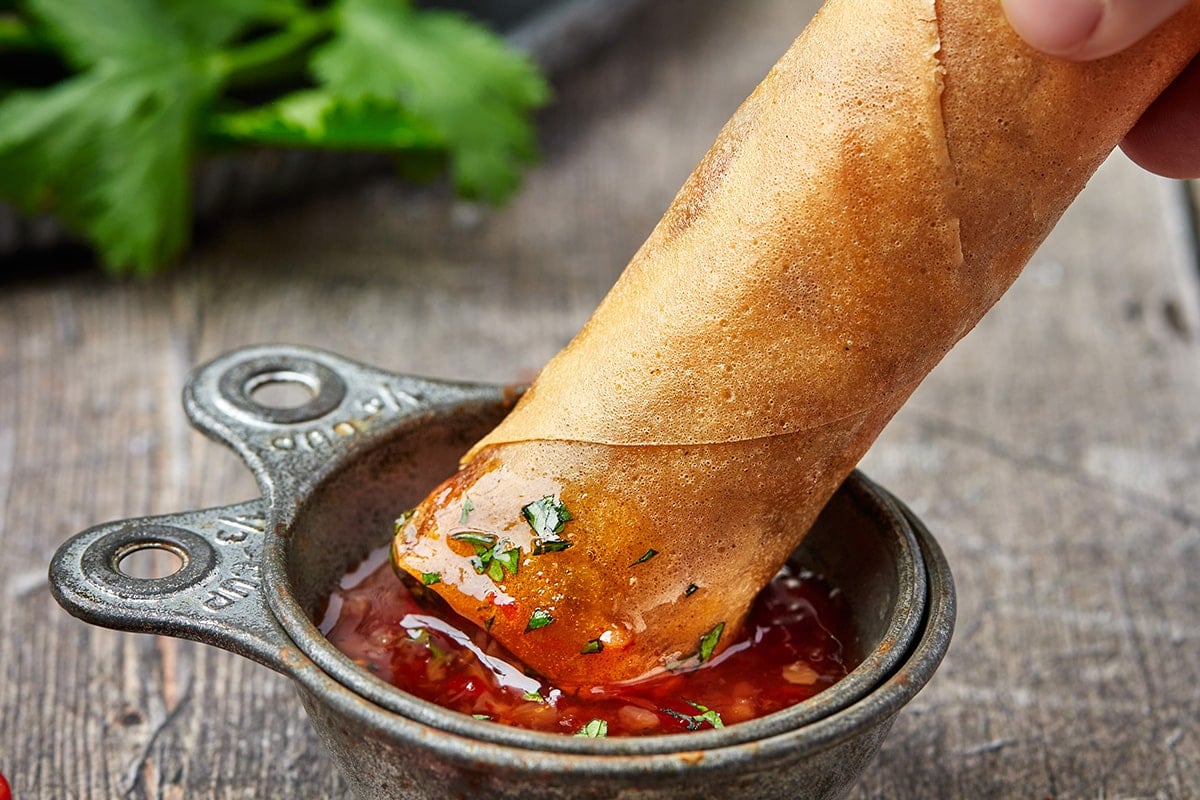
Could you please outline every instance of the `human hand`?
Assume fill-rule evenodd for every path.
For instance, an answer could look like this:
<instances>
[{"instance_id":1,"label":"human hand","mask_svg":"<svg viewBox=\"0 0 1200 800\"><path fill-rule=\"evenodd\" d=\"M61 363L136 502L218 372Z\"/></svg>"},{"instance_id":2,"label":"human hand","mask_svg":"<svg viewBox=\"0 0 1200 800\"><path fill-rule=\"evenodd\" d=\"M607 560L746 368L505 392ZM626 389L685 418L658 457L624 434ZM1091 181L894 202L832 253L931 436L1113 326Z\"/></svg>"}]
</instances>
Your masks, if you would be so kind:
<instances>
[{"instance_id":1,"label":"human hand","mask_svg":"<svg viewBox=\"0 0 1200 800\"><path fill-rule=\"evenodd\" d=\"M1015 30L1031 45L1049 54L1073 60L1093 60L1119 52L1142 38L1161 23L1188 4L1189 0L1003 0L1004 9ZM1171 178L1200 178L1200 59L1196 59L1154 102L1123 141L1122 148L1133 161L1148 170Z\"/></svg>"}]
</instances>

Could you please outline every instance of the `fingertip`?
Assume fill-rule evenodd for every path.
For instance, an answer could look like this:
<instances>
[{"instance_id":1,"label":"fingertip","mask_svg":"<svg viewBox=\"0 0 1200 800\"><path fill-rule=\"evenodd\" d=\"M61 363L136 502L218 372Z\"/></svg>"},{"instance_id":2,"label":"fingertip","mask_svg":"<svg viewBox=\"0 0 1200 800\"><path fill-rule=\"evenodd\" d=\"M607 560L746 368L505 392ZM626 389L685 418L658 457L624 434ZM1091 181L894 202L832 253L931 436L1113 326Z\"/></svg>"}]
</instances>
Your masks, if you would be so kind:
<instances>
[{"instance_id":1,"label":"fingertip","mask_svg":"<svg viewBox=\"0 0 1200 800\"><path fill-rule=\"evenodd\" d=\"M1028 43L1039 50L1051 55L1070 57L1086 45L1100 26L1104 16L1104 3L1100 0L1002 0L1002 5L1012 27Z\"/></svg>"},{"instance_id":2,"label":"fingertip","mask_svg":"<svg viewBox=\"0 0 1200 800\"><path fill-rule=\"evenodd\" d=\"M1189 66L1146 111L1121 144L1122 149L1131 160L1148 171L1170 178L1181 179L1200 179L1200 59L1192 62Z\"/></svg>"},{"instance_id":3,"label":"fingertip","mask_svg":"<svg viewBox=\"0 0 1200 800\"><path fill-rule=\"evenodd\" d=\"M1120 52L1143 38L1188 4L1189 0L1108 0L1102 18L1090 38L1070 56L1078 60L1089 60L1101 58Z\"/></svg>"},{"instance_id":4,"label":"fingertip","mask_svg":"<svg viewBox=\"0 0 1200 800\"><path fill-rule=\"evenodd\" d=\"M1080 61L1097 59L1114 54L1134 44L1188 4L1189 0L1002 0L1002 5L1012 27L1030 45L1050 55Z\"/></svg>"}]
</instances>

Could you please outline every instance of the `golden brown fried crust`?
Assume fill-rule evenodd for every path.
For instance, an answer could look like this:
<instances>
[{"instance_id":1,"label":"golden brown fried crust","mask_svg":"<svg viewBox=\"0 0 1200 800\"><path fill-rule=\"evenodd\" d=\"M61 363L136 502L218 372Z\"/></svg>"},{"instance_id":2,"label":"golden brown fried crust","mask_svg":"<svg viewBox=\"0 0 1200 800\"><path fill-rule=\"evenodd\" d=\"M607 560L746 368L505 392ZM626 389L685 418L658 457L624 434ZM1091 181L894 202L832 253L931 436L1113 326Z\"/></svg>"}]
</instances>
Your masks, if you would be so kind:
<instances>
[{"instance_id":1,"label":"golden brown fried crust","mask_svg":"<svg viewBox=\"0 0 1200 800\"><path fill-rule=\"evenodd\" d=\"M560 555L564 568L510 580L516 622L494 629L501 640L532 667L569 684L629 679L689 651L719 622L736 627L755 593L793 549L819 510L916 385L1004 291L1086 181L1154 97L1200 48L1200 2L1189 7L1137 47L1100 62L1077 64L1045 57L1022 43L1005 23L998 0L831 0L736 113L586 327L546 368L510 416L469 453L455 490L470 492L479 463L507 471L516 486L546 478L576 505L567 531L578 545ZM448 549L436 525L436 492L396 544L397 561L416 575L422 552ZM649 548L667 555L673 576L645 582L625 569L631 553ZM573 648L601 629L639 629L628 646L581 658ZM521 626L531 607L553 595L562 608L553 626L527 635ZM658 601L696 580L708 589L704 602L669 608ZM446 580L434 587L466 615L480 618L477 604ZM523 495L515 490L502 498L498 519L516 519Z\"/></svg>"}]
</instances>

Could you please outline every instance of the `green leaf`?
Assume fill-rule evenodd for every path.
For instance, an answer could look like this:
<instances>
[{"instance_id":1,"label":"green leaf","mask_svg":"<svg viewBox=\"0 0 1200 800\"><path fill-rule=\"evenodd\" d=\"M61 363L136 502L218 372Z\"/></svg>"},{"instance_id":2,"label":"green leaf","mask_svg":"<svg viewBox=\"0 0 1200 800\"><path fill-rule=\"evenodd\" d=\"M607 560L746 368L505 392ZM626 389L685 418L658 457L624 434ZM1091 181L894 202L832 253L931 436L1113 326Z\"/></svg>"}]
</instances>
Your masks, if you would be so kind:
<instances>
[{"instance_id":1,"label":"green leaf","mask_svg":"<svg viewBox=\"0 0 1200 800\"><path fill-rule=\"evenodd\" d=\"M534 137L526 115L548 99L548 87L528 60L510 50L498 37L453 12L417 11L405 0L340 0L332 7L338 19L338 34L318 51L311 64L320 85L349 100L371 98L380 102L398 102L432 124L445 138L456 188L462 193L498 202L518 185L517 166L534 158Z\"/></svg>"},{"instance_id":2,"label":"green leaf","mask_svg":"<svg viewBox=\"0 0 1200 800\"><path fill-rule=\"evenodd\" d=\"M0 101L0 194L28 212L50 211L94 243L105 265L114 272L147 272L180 254L189 237L191 212L190 163L199 113L219 89L219 77L211 67L209 48L240 31L266 1L206 3L202 12L185 0L29 0L28 11L78 73L50 87L11 94Z\"/></svg>"},{"instance_id":3,"label":"green leaf","mask_svg":"<svg viewBox=\"0 0 1200 800\"><path fill-rule=\"evenodd\" d=\"M196 112L214 88L185 64L165 54L158 61L100 66L48 89L13 94L0 104L0 193L27 211L49 210L95 243L106 266L115 272L147 272L178 255L188 240L190 229L190 156Z\"/></svg>"},{"instance_id":4,"label":"green leaf","mask_svg":"<svg viewBox=\"0 0 1200 800\"><path fill-rule=\"evenodd\" d=\"M78 67L87 67L113 60L138 61L173 44L195 52L211 49L227 42L256 20L266 16L280 17L295 13L302 7L294 0L206 0L202 4L192 0L29 0L26 4L31 15L45 25L51 38L59 43L67 60Z\"/></svg>"},{"instance_id":5,"label":"green leaf","mask_svg":"<svg viewBox=\"0 0 1200 800\"><path fill-rule=\"evenodd\" d=\"M485 563L486 569L486 573L491 580L495 582L499 582L503 580L504 576L504 571L501 563L497 560L493 560L489 558Z\"/></svg>"},{"instance_id":6,"label":"green leaf","mask_svg":"<svg viewBox=\"0 0 1200 800\"><path fill-rule=\"evenodd\" d=\"M591 738L603 738L607 736L608 729L608 725L607 721L600 719L592 719L582 728L573 735L577 736Z\"/></svg>"},{"instance_id":7,"label":"green leaf","mask_svg":"<svg viewBox=\"0 0 1200 800\"><path fill-rule=\"evenodd\" d=\"M441 582L441 577L439 572L422 572L421 575L422 584L428 586L436 584Z\"/></svg>"},{"instance_id":8,"label":"green leaf","mask_svg":"<svg viewBox=\"0 0 1200 800\"><path fill-rule=\"evenodd\" d=\"M559 536L573 516L562 501L555 497L548 495L528 504L521 509L522 515L535 533L535 539L531 549L534 555L542 555L553 552L560 552L572 547L574 543Z\"/></svg>"},{"instance_id":9,"label":"green leaf","mask_svg":"<svg viewBox=\"0 0 1200 800\"><path fill-rule=\"evenodd\" d=\"M700 729L705 722L714 728L723 728L724 725L719 713L705 706L689 701L684 701L701 713L693 714L688 714L667 708L659 709L664 713L683 721L689 731L695 731Z\"/></svg>"},{"instance_id":10,"label":"green leaf","mask_svg":"<svg viewBox=\"0 0 1200 800\"><path fill-rule=\"evenodd\" d=\"M552 614L548 611L539 608L534 610L526 626L525 633L546 627L554 622Z\"/></svg>"},{"instance_id":11,"label":"green leaf","mask_svg":"<svg viewBox=\"0 0 1200 800\"><path fill-rule=\"evenodd\" d=\"M534 555L543 555L555 552L561 552L566 550L573 546L573 542L565 539L545 539L539 538L535 539L531 549Z\"/></svg>"},{"instance_id":12,"label":"green leaf","mask_svg":"<svg viewBox=\"0 0 1200 800\"><path fill-rule=\"evenodd\" d=\"M603 643L598 639L594 639L588 641L583 647L580 652L582 654L593 654L601 652L603 649Z\"/></svg>"},{"instance_id":13,"label":"green leaf","mask_svg":"<svg viewBox=\"0 0 1200 800\"><path fill-rule=\"evenodd\" d=\"M452 539L470 544L474 550L477 556L481 557L495 546L497 542L497 536L493 534L471 531L456 533L451 535Z\"/></svg>"},{"instance_id":14,"label":"green leaf","mask_svg":"<svg viewBox=\"0 0 1200 800\"><path fill-rule=\"evenodd\" d=\"M206 123L206 133L217 141L244 142L280 146L382 151L388 150L435 149L444 147L444 138L430 123L395 103L385 103L372 99L348 100L320 88L293 92L267 105L236 112L213 113Z\"/></svg>"},{"instance_id":15,"label":"green leaf","mask_svg":"<svg viewBox=\"0 0 1200 800\"><path fill-rule=\"evenodd\" d=\"M464 495L464 500L459 520L460 524L466 524L469 518L470 513L476 508L468 495Z\"/></svg>"},{"instance_id":16,"label":"green leaf","mask_svg":"<svg viewBox=\"0 0 1200 800\"><path fill-rule=\"evenodd\" d=\"M721 622L701 638L698 653L700 662L702 663L710 659L718 643L724 629L725 623Z\"/></svg>"},{"instance_id":17,"label":"green leaf","mask_svg":"<svg viewBox=\"0 0 1200 800\"><path fill-rule=\"evenodd\" d=\"M502 565L510 574L517 575L519 571L520 561L520 548L513 548L506 550L500 550L498 545L493 551L493 558L494 562Z\"/></svg>"},{"instance_id":18,"label":"green leaf","mask_svg":"<svg viewBox=\"0 0 1200 800\"><path fill-rule=\"evenodd\" d=\"M655 557L658 553L656 549L650 548L630 566L632 566L644 563Z\"/></svg>"},{"instance_id":19,"label":"green leaf","mask_svg":"<svg viewBox=\"0 0 1200 800\"><path fill-rule=\"evenodd\" d=\"M716 711L705 706L691 701L687 701L689 705L696 709L699 713L693 716L697 722L707 722L714 728L720 729L724 727L720 714Z\"/></svg>"},{"instance_id":20,"label":"green leaf","mask_svg":"<svg viewBox=\"0 0 1200 800\"><path fill-rule=\"evenodd\" d=\"M511 543L506 540L498 540L497 535L473 531L466 531L450 535L452 539L465 542L471 545L477 555L470 558L470 562L478 574L485 574L496 582L503 580L505 570L514 575L519 572L520 548L506 547Z\"/></svg>"}]
</instances>

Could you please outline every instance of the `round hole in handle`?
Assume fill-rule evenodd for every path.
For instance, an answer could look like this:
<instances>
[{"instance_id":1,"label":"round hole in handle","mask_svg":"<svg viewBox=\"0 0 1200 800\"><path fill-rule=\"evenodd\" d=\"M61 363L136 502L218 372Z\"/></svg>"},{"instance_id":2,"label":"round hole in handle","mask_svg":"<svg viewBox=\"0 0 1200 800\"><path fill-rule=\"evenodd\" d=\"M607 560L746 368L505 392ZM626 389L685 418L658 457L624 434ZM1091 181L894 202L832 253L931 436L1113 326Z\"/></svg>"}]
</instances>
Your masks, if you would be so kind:
<instances>
[{"instance_id":1,"label":"round hole in handle","mask_svg":"<svg viewBox=\"0 0 1200 800\"><path fill-rule=\"evenodd\" d=\"M156 543L132 546L123 552L116 554L116 570L121 574L135 579L148 580L168 577L177 573L187 564L188 559L187 554L166 543Z\"/></svg>"},{"instance_id":2,"label":"round hole in handle","mask_svg":"<svg viewBox=\"0 0 1200 800\"><path fill-rule=\"evenodd\" d=\"M292 409L304 406L319 396L320 387L310 375L287 371L261 373L250 378L245 386L247 396L260 405L272 409Z\"/></svg>"},{"instance_id":3,"label":"round hole in handle","mask_svg":"<svg viewBox=\"0 0 1200 800\"><path fill-rule=\"evenodd\" d=\"M192 587L203 580L215 569L217 557L211 544L195 533L175 526L150 524L146 525L128 525L107 533L90 545L83 553L81 563L83 573L93 583L126 598L151 598L173 593ZM141 577L125 569L128 558L147 550L161 550L171 554L180 561L178 569L168 575L157 577Z\"/></svg>"},{"instance_id":4,"label":"round hole in handle","mask_svg":"<svg viewBox=\"0 0 1200 800\"><path fill-rule=\"evenodd\" d=\"M333 370L311 359L285 355L252 358L233 365L222 374L218 382L218 391L223 398L241 411L259 420L276 424L293 424L313 420L326 415L338 407L346 395L346 384Z\"/></svg>"}]
</instances>

